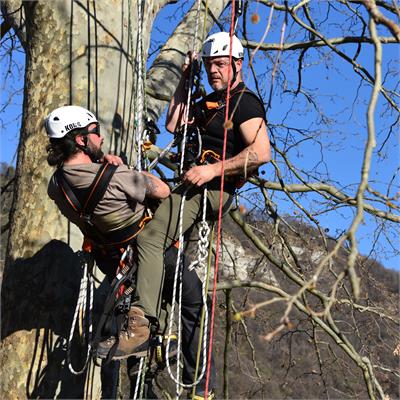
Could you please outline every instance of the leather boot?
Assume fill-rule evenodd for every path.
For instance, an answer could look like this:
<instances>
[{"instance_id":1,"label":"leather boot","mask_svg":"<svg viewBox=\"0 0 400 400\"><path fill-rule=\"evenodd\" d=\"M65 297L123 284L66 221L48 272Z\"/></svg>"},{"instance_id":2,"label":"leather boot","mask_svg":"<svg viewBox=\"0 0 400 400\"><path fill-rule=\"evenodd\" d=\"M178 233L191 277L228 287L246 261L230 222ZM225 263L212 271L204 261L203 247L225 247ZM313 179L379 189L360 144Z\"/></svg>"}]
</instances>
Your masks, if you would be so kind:
<instances>
[{"instance_id":1,"label":"leather boot","mask_svg":"<svg viewBox=\"0 0 400 400\"><path fill-rule=\"evenodd\" d=\"M149 345L150 330L149 327L150 324L148 319L144 315L144 311L137 307L131 307L127 315L128 319L126 329L122 330L119 337L119 341L117 349L112 359L123 359L132 356L141 357L146 356Z\"/></svg>"},{"instance_id":2,"label":"leather boot","mask_svg":"<svg viewBox=\"0 0 400 400\"><path fill-rule=\"evenodd\" d=\"M131 356L141 357L146 355L149 344L149 340L150 332L148 319L144 316L144 312L138 307L131 307L131 308L127 315L128 320L126 326L120 331L118 345L112 360L115 360L127 358ZM115 337L111 337L99 343L97 350L97 357L106 358L109 351L115 342Z\"/></svg>"}]
</instances>

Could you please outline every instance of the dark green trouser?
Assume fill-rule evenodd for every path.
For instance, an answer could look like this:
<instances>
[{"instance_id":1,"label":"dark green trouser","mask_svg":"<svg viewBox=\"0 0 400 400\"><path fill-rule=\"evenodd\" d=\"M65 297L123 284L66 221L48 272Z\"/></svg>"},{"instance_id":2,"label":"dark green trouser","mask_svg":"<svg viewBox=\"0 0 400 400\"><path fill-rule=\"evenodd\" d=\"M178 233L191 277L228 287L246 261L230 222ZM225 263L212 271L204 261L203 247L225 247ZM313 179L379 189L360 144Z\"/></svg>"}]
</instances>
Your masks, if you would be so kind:
<instances>
[{"instance_id":1,"label":"dark green trouser","mask_svg":"<svg viewBox=\"0 0 400 400\"><path fill-rule=\"evenodd\" d=\"M182 195L184 189L181 185L166 199L162 203L157 210L152 219L145 228L138 236L137 240L138 260L137 289L136 293L140 297L136 304L144 309L146 315L157 318L161 302L161 291L164 273L163 268L163 261L164 251L174 243L179 237L179 214ZM183 216L183 234L201 219L203 198L202 200L203 189L193 187L187 192ZM208 190L208 202L207 209L217 213L219 208L219 190ZM223 204L231 200L231 195L224 192L223 199Z\"/></svg>"}]
</instances>

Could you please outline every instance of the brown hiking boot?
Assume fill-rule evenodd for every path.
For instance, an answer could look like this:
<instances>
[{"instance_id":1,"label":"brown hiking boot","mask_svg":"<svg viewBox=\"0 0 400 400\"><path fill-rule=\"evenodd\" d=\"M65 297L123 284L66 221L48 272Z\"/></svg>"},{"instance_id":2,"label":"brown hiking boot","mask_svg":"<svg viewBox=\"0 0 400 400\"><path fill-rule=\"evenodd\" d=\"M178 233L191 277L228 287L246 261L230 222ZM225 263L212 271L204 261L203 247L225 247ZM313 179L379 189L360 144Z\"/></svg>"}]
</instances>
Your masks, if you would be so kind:
<instances>
[{"instance_id":1,"label":"brown hiking boot","mask_svg":"<svg viewBox=\"0 0 400 400\"><path fill-rule=\"evenodd\" d=\"M146 356L149 345L150 330L149 327L149 320L144 315L144 311L137 307L131 307L128 313L128 319L126 329L120 332L118 347L112 359L123 359L132 356L141 357Z\"/></svg>"},{"instance_id":2,"label":"brown hiking boot","mask_svg":"<svg viewBox=\"0 0 400 400\"><path fill-rule=\"evenodd\" d=\"M116 340L114 336L111 336L106 339L98 343L96 351L96 356L103 359L107 358L108 354L112 347L115 343Z\"/></svg>"},{"instance_id":3,"label":"brown hiking boot","mask_svg":"<svg viewBox=\"0 0 400 400\"><path fill-rule=\"evenodd\" d=\"M120 332L118 346L112 358L113 360L126 358L131 356L142 357L146 355L148 350L150 333L149 324L149 320L144 315L144 311L137 307L131 307L127 315L128 319L126 329L124 329Z\"/></svg>"}]
</instances>

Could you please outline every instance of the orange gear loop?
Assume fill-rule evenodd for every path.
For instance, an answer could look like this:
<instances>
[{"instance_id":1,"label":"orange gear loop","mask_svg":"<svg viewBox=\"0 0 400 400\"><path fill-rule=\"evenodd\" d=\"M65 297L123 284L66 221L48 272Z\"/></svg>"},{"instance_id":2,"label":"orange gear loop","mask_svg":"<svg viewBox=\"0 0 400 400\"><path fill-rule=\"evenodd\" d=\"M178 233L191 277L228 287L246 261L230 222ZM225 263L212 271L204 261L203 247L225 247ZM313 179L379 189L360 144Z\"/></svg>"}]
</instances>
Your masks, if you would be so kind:
<instances>
[{"instance_id":1,"label":"orange gear loop","mask_svg":"<svg viewBox=\"0 0 400 400\"><path fill-rule=\"evenodd\" d=\"M151 146L154 144L150 141L146 141L142 143L142 151L147 151L151 149Z\"/></svg>"},{"instance_id":2,"label":"orange gear loop","mask_svg":"<svg viewBox=\"0 0 400 400\"><path fill-rule=\"evenodd\" d=\"M148 223L152 218L151 216L147 216L145 217L140 221L139 226L140 229L143 229L146 223Z\"/></svg>"},{"instance_id":3,"label":"orange gear loop","mask_svg":"<svg viewBox=\"0 0 400 400\"><path fill-rule=\"evenodd\" d=\"M201 163L203 164L207 162L207 158L210 157L214 160L216 161L220 161L221 160L221 156L212 150L204 150L201 155L200 160Z\"/></svg>"}]
</instances>

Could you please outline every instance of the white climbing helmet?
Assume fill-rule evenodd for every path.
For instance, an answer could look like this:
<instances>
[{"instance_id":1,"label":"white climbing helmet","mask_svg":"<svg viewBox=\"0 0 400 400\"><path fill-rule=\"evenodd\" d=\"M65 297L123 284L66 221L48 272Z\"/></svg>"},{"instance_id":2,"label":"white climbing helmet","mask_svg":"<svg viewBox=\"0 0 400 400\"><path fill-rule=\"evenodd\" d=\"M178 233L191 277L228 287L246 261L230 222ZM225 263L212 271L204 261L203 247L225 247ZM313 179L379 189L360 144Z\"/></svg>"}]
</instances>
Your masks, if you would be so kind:
<instances>
[{"instance_id":1,"label":"white climbing helmet","mask_svg":"<svg viewBox=\"0 0 400 400\"><path fill-rule=\"evenodd\" d=\"M45 128L49 138L63 138L67 133L72 131L75 129L81 129L86 127L92 123L98 123L96 116L88 110L79 106L69 105L71 106L66 106L60 107L52 111L45 119Z\"/></svg>"},{"instance_id":2,"label":"white climbing helmet","mask_svg":"<svg viewBox=\"0 0 400 400\"><path fill-rule=\"evenodd\" d=\"M229 56L230 51L230 34L227 32L218 32L208 37L203 43L201 54L203 58L223 56ZM244 50L242 45L239 39L233 34L232 41L232 57L239 59L244 58Z\"/></svg>"}]
</instances>

